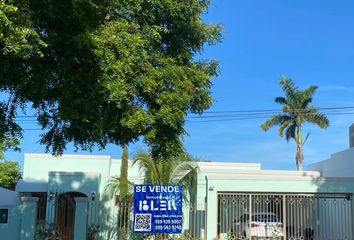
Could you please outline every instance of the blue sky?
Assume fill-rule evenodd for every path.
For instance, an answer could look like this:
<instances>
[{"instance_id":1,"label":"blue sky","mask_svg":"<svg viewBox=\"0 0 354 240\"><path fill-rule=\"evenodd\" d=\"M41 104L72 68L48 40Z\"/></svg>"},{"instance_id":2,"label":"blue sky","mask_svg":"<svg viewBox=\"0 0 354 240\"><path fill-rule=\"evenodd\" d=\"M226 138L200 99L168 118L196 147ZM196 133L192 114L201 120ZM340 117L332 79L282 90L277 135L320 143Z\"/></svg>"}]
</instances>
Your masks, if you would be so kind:
<instances>
[{"instance_id":1,"label":"blue sky","mask_svg":"<svg viewBox=\"0 0 354 240\"><path fill-rule=\"evenodd\" d=\"M215 101L210 111L276 109L281 107L274 102L274 97L283 95L278 85L280 76L285 75L293 79L300 88L305 88L311 85L319 85L314 104L321 108L332 107L354 106L354 1L348 0L335 1L331 0L241 0L215 0L204 20L209 23L220 23L224 28L222 42L212 47L207 47L201 58L219 60L221 73L213 82L212 90ZM266 119L248 119L248 120L205 122L188 121L186 125L189 136L184 137L186 149L194 156L214 161L243 162L261 162L264 169L296 169L294 158L296 148L294 143L288 143L279 137L276 128L266 133L261 131L259 127ZM348 128L354 121L354 115L330 115L331 126L325 131L313 125L305 125L305 131L312 131L309 140L305 147L305 167L311 163L329 158L330 154L348 148ZM7 152L7 159L23 161L23 153L28 152L43 153L45 148L37 143L40 131L26 131L22 146L22 153ZM93 151L93 154L107 154L119 159L121 151L118 146L108 146L104 151ZM129 147L131 153L144 146L139 143ZM74 153L73 148L69 145L67 153ZM25 128L36 128L32 125L24 125Z\"/></svg>"}]
</instances>

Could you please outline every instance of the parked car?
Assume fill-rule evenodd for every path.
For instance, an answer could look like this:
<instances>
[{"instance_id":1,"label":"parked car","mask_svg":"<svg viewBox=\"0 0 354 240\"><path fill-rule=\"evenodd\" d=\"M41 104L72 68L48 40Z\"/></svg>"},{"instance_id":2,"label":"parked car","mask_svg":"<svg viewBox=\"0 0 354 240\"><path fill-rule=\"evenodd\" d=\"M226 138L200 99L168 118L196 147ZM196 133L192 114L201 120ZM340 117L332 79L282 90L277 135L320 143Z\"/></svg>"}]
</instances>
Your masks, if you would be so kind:
<instances>
[{"instance_id":1,"label":"parked car","mask_svg":"<svg viewBox=\"0 0 354 240\"><path fill-rule=\"evenodd\" d=\"M265 239L282 239L284 235L283 232L283 224L278 220L278 216L274 213L270 212L263 212L265 213L259 212L261 213L252 213L251 218L250 218L249 214L245 214L241 215L239 219L235 220L232 225L231 233L235 239L242 239L251 237L253 239L258 239L256 240Z\"/></svg>"}]
</instances>

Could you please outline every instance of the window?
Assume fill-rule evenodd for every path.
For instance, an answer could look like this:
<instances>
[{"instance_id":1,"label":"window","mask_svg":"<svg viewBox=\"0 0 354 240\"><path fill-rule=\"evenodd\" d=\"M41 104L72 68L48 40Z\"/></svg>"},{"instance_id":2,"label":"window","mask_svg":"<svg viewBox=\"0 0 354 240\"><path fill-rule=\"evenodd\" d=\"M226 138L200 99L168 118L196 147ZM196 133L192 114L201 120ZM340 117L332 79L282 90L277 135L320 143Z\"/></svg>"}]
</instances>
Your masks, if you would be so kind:
<instances>
[{"instance_id":1,"label":"window","mask_svg":"<svg viewBox=\"0 0 354 240\"><path fill-rule=\"evenodd\" d=\"M8 209L0 209L0 224L3 224L8 223Z\"/></svg>"}]
</instances>

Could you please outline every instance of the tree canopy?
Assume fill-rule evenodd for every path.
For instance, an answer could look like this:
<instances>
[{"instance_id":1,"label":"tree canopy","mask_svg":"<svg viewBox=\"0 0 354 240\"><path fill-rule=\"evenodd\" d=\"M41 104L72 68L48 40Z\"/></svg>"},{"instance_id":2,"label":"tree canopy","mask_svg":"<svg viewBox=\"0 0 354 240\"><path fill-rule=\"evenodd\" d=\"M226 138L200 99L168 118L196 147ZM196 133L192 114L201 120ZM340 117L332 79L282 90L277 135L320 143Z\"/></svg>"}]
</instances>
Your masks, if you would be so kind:
<instances>
[{"instance_id":1,"label":"tree canopy","mask_svg":"<svg viewBox=\"0 0 354 240\"><path fill-rule=\"evenodd\" d=\"M6 161L4 162L0 162L0 187L6 188L10 190L15 190L16 185L17 183L21 178L21 173L19 164L16 162L10 161Z\"/></svg>"},{"instance_id":2,"label":"tree canopy","mask_svg":"<svg viewBox=\"0 0 354 240\"><path fill-rule=\"evenodd\" d=\"M1 141L0 139L0 160L6 159L5 158L5 152L8 150L20 151L19 144L20 146L20 140L17 138L13 138L6 136L5 135L5 139Z\"/></svg>"},{"instance_id":3,"label":"tree canopy","mask_svg":"<svg viewBox=\"0 0 354 240\"><path fill-rule=\"evenodd\" d=\"M206 13L210 4L209 0L182 0L177 3L172 0L78 0L61 1L49 0L1 0L0 8L0 91L10 96L0 103L0 136L21 137L22 129L16 121L16 116L29 105L35 110L35 115L43 130L40 141L48 150L55 154L61 154L69 142L73 142L75 147L90 151L95 146L103 148L109 143L123 145L137 140L142 136L156 158L173 152L177 152L182 149L181 136L186 134L184 127L185 117L188 112L200 114L211 106L212 100L210 91L211 80L218 72L217 62L212 60L196 60L196 55L202 51L205 44L214 44L219 41L221 28L217 25L207 25L201 17Z\"/></svg>"},{"instance_id":4,"label":"tree canopy","mask_svg":"<svg viewBox=\"0 0 354 240\"><path fill-rule=\"evenodd\" d=\"M283 137L284 133L287 141L294 139L297 146L296 157L296 162L298 170L302 171L302 164L304 159L303 146L307 141L309 134L303 139L302 127L305 122L313 123L321 128L327 128L329 125L329 120L325 115L319 112L317 108L312 103L314 95L318 87L316 86L311 86L304 90L299 90L295 85L291 79L283 76L280 80L280 85L285 95L284 97L276 97L274 102L281 104L283 107L283 113L275 115L269 119L263 124L261 126L262 130L267 131L272 127L279 126L279 136Z\"/></svg>"}]
</instances>

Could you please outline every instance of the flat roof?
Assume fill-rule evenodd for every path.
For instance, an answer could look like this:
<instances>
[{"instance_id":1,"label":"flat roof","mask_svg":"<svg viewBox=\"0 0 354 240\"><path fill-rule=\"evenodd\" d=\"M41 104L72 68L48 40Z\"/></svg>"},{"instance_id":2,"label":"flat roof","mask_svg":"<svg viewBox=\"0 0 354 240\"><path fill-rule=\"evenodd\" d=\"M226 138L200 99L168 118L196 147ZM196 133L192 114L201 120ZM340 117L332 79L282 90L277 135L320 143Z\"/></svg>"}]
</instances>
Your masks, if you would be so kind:
<instances>
[{"instance_id":1,"label":"flat roof","mask_svg":"<svg viewBox=\"0 0 354 240\"><path fill-rule=\"evenodd\" d=\"M78 159L89 159L98 160L102 159L103 160L107 160L111 159L111 156L107 155L92 155L86 154L88 155L78 154L64 154L59 156L55 156L50 154L46 154L30 153L24 153L25 159L28 158L46 158L71 159L75 158Z\"/></svg>"},{"instance_id":2,"label":"flat roof","mask_svg":"<svg viewBox=\"0 0 354 240\"><path fill-rule=\"evenodd\" d=\"M47 192L48 190L48 182L40 181L34 181L20 179L16 186L16 191L19 192Z\"/></svg>"}]
</instances>

